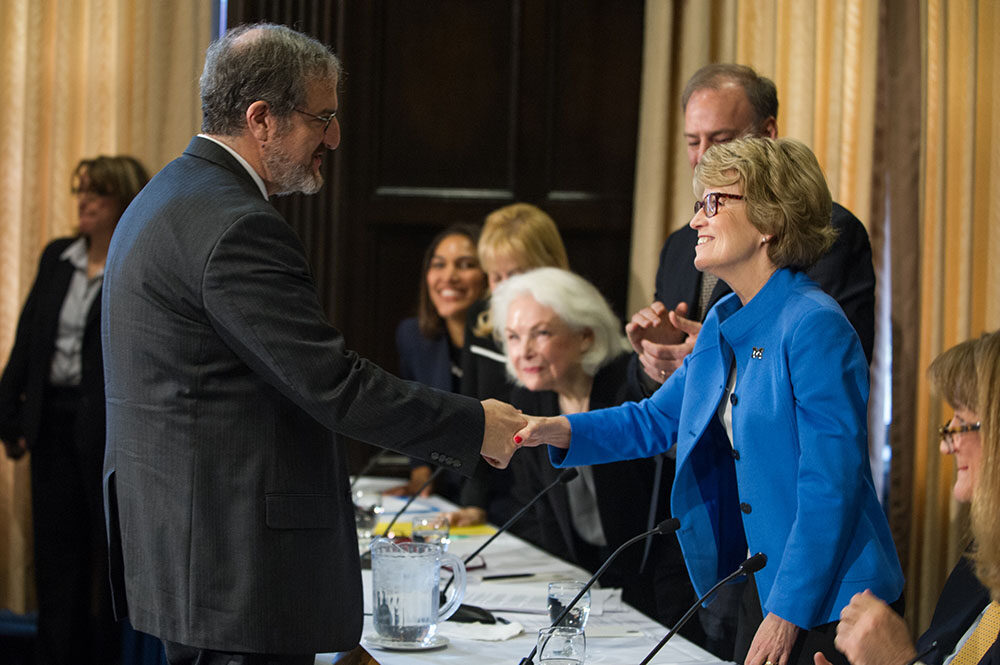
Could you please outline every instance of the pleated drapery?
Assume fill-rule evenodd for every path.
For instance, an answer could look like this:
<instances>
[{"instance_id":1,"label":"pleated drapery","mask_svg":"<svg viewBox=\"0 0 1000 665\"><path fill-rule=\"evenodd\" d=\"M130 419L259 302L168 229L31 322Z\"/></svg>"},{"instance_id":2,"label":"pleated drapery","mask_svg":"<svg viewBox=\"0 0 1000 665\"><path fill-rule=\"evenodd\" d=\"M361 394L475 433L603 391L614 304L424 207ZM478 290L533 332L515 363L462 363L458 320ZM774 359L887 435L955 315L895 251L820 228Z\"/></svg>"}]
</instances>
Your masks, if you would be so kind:
<instances>
[{"instance_id":1,"label":"pleated drapery","mask_svg":"<svg viewBox=\"0 0 1000 665\"><path fill-rule=\"evenodd\" d=\"M200 124L198 79L211 32L211 3L198 0L4 0L0 5L0 87L4 92L4 123L0 124L0 150L5 166L0 171L0 200L4 201L0 224L0 362L5 364L12 345L18 316L36 272L41 249L53 238L72 233L75 225L75 202L70 194L70 175L78 160L104 154L133 154L153 173L179 153ZM15 464L4 458L0 460L0 605L20 612L32 606L30 509L27 459Z\"/></svg>"}]
</instances>

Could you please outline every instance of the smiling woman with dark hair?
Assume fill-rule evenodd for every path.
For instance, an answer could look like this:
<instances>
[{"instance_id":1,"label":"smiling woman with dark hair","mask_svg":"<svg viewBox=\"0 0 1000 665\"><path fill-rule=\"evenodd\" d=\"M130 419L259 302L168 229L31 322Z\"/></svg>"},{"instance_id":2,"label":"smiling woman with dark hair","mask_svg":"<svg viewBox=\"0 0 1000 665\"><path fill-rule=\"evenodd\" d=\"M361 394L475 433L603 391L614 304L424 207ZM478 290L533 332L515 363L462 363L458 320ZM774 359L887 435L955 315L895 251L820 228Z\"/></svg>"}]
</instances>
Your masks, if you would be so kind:
<instances>
[{"instance_id":1,"label":"smiling woman with dark hair","mask_svg":"<svg viewBox=\"0 0 1000 665\"><path fill-rule=\"evenodd\" d=\"M13 349L0 381L0 435L9 457L17 459L30 449L35 572L39 609L38 644L43 663L116 663L121 650L110 601L101 481L105 441L105 410L100 319L100 298L105 260L113 231L124 210L149 179L143 166L131 156L101 156L80 161L72 173L72 193L76 196L78 237L54 239L44 250L35 281L21 314Z\"/></svg>"},{"instance_id":2,"label":"smiling woman with dark hair","mask_svg":"<svg viewBox=\"0 0 1000 665\"><path fill-rule=\"evenodd\" d=\"M838 663L846 662L832 645L839 612L854 594L868 588L889 602L901 602L903 579L888 525L874 489L867 452L868 366L858 337L839 306L800 270L820 257L833 239L830 195L816 159L804 144L790 139L745 138L709 148L694 171L700 197L690 224L698 233L695 267L726 282L734 291L711 308L690 357L648 400L605 410L531 421L519 436L525 445L549 444L551 460L562 467L656 455L676 445L676 472L671 494L672 514L682 522L677 536L696 592L704 593L752 553L764 552L769 563L748 582L738 622L736 660L747 665L810 664L817 649Z\"/></svg>"},{"instance_id":3,"label":"smiling woman with dark hair","mask_svg":"<svg viewBox=\"0 0 1000 665\"><path fill-rule=\"evenodd\" d=\"M396 342L400 365L399 377L451 392L459 392L462 376L460 359L465 337L467 311L485 294L486 276L480 265L476 248L479 230L475 225L460 223L451 225L436 235L428 246L423 259L416 317L405 318L396 329ZM423 487L425 497L436 491L452 501L458 501L462 483L455 474L446 474L435 481L435 486L425 485L432 473L431 466L422 461L412 460L408 484L388 490L389 494L411 494Z\"/></svg>"}]
</instances>

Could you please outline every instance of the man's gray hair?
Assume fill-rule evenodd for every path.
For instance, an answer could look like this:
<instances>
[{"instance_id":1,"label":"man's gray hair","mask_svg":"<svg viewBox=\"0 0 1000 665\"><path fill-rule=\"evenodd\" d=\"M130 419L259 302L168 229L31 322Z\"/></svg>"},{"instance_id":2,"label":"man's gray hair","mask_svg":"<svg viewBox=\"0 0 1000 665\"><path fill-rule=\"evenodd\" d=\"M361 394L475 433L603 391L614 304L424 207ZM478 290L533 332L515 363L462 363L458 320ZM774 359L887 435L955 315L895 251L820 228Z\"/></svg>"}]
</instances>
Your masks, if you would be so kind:
<instances>
[{"instance_id":1,"label":"man's gray hair","mask_svg":"<svg viewBox=\"0 0 1000 665\"><path fill-rule=\"evenodd\" d=\"M682 112L685 111L691 96L697 91L707 89L717 90L727 83L736 83L742 87L754 111L755 117L755 124L759 127L770 117L777 119L778 109L778 101L776 87L772 80L759 74L749 66L730 63L712 63L697 70L688 81L682 94L681 103Z\"/></svg>"},{"instance_id":2,"label":"man's gray hair","mask_svg":"<svg viewBox=\"0 0 1000 665\"><path fill-rule=\"evenodd\" d=\"M284 117L290 116L295 108L303 108L307 100L307 83L318 80L339 83L342 70L340 61L328 48L315 39L282 25L259 23L236 27L211 44L207 51L205 65L200 81L203 133L227 136L241 135L246 127L245 112L255 101L266 101L275 116Z\"/></svg>"},{"instance_id":3,"label":"man's gray hair","mask_svg":"<svg viewBox=\"0 0 1000 665\"><path fill-rule=\"evenodd\" d=\"M551 267L543 267L508 278L496 288L491 298L491 319L494 323L494 337L506 352L506 341L503 335L509 308L513 301L524 295L530 295L537 303L550 308L574 332L589 330L593 333L593 343L581 358L581 365L587 375L594 376L599 369L632 348L623 334L623 325L596 287L580 276L567 270ZM507 365L508 373L516 379L516 374L508 356Z\"/></svg>"}]
</instances>

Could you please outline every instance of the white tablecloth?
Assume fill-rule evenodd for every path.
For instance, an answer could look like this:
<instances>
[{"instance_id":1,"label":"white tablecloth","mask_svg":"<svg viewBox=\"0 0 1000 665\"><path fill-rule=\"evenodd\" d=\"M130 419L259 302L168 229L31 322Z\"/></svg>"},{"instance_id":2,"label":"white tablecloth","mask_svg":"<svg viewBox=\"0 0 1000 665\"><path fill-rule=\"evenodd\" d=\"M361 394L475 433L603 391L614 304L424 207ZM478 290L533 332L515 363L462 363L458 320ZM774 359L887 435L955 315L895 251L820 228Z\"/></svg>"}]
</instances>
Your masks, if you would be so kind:
<instances>
[{"instance_id":1,"label":"white tablecloth","mask_svg":"<svg viewBox=\"0 0 1000 665\"><path fill-rule=\"evenodd\" d=\"M524 626L525 632L515 638L500 642L473 640L456 636L463 628L452 629L446 621L439 626L439 633L449 637L450 643L442 649L426 651L394 651L367 649L381 665L461 664L466 665L516 664L532 650L539 627L548 626L548 615L544 613L548 582L554 579L589 579L589 574L509 534L503 534L482 553L487 568L470 571L466 601L482 607L532 610L532 613L503 611L493 613ZM618 593L598 589L594 595L591 615L587 625L587 665L638 664L668 630L620 601ZM652 662L656 664L720 664L724 662L677 635L672 638ZM416 515L447 510L452 507L441 498L417 499L400 520L410 520ZM449 549L463 559L486 540L486 536L452 537ZM373 632L371 621L371 579L369 571L364 571L365 595L365 636ZM483 581L482 576L531 572L533 577L507 581ZM357 486L384 488L400 482L395 480L365 478ZM391 516L402 507L404 500L389 496L385 502L385 514ZM339 654L316 654L316 665L336 663Z\"/></svg>"}]
</instances>

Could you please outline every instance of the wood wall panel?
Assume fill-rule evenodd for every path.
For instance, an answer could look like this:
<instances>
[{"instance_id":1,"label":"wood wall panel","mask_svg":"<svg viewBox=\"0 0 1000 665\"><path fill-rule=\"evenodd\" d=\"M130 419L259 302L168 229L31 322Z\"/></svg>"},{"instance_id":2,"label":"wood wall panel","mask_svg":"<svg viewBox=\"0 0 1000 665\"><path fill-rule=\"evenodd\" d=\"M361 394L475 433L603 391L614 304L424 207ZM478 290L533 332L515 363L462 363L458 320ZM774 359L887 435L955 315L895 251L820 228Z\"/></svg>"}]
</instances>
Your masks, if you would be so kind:
<instances>
[{"instance_id":1,"label":"wood wall panel","mask_svg":"<svg viewBox=\"0 0 1000 665\"><path fill-rule=\"evenodd\" d=\"M328 184L318 196L289 196L276 203L303 238L330 318L345 334L350 347L392 370L397 367L393 333L398 321L414 312L420 261L427 242L441 228L456 221L480 221L490 210L515 201L530 201L549 211L562 231L573 268L597 284L623 318L627 281L643 29L643 0L357 0L323 1L229 0L229 23L266 20L289 24L333 46L347 70L340 97L342 144L324 166Z\"/></svg>"}]
</instances>

